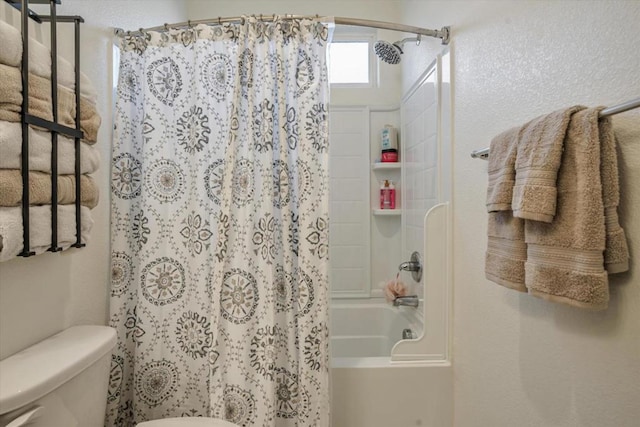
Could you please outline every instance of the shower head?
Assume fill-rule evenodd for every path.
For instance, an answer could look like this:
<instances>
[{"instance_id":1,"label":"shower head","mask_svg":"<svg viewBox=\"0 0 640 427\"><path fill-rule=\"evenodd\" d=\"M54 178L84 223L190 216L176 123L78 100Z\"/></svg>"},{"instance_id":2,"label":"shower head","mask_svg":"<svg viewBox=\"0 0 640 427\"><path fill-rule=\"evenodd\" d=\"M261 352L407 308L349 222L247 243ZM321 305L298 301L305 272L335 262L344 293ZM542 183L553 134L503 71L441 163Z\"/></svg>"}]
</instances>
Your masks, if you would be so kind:
<instances>
[{"instance_id":1,"label":"shower head","mask_svg":"<svg viewBox=\"0 0 640 427\"><path fill-rule=\"evenodd\" d=\"M416 45L420 45L420 34L418 37L408 38L392 43L382 40L377 41L374 45L374 50L377 56L386 63L394 65L400 63L403 52L402 48L405 43L411 41L416 41Z\"/></svg>"},{"instance_id":2,"label":"shower head","mask_svg":"<svg viewBox=\"0 0 640 427\"><path fill-rule=\"evenodd\" d=\"M377 56L386 63L394 65L400 63L403 52L401 48L398 44L394 43L393 44L383 40L378 40L374 46L374 50Z\"/></svg>"}]
</instances>

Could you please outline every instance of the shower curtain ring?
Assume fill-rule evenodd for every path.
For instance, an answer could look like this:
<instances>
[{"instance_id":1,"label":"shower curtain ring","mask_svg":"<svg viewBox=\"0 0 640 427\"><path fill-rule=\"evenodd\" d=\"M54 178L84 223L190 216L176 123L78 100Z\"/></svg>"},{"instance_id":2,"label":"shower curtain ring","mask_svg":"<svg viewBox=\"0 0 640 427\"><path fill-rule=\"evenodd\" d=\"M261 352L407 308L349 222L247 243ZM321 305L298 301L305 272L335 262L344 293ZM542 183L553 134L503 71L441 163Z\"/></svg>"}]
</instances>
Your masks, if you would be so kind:
<instances>
[{"instance_id":1,"label":"shower curtain ring","mask_svg":"<svg viewBox=\"0 0 640 427\"><path fill-rule=\"evenodd\" d=\"M421 42L421 34L417 34L416 46L419 46Z\"/></svg>"},{"instance_id":2,"label":"shower curtain ring","mask_svg":"<svg viewBox=\"0 0 640 427\"><path fill-rule=\"evenodd\" d=\"M188 20L187 23L189 28L192 28L192 24L191 20Z\"/></svg>"},{"instance_id":3,"label":"shower curtain ring","mask_svg":"<svg viewBox=\"0 0 640 427\"><path fill-rule=\"evenodd\" d=\"M169 31L169 28L168 23L164 23L164 27L165 31Z\"/></svg>"},{"instance_id":4,"label":"shower curtain ring","mask_svg":"<svg viewBox=\"0 0 640 427\"><path fill-rule=\"evenodd\" d=\"M276 16L275 12L272 16L272 21L275 22L276 20Z\"/></svg>"},{"instance_id":5,"label":"shower curtain ring","mask_svg":"<svg viewBox=\"0 0 640 427\"><path fill-rule=\"evenodd\" d=\"M218 20L218 25L222 25L221 21L221 17L219 15Z\"/></svg>"},{"instance_id":6,"label":"shower curtain ring","mask_svg":"<svg viewBox=\"0 0 640 427\"><path fill-rule=\"evenodd\" d=\"M260 21L263 22L264 22L263 15L264 14L260 14Z\"/></svg>"}]
</instances>

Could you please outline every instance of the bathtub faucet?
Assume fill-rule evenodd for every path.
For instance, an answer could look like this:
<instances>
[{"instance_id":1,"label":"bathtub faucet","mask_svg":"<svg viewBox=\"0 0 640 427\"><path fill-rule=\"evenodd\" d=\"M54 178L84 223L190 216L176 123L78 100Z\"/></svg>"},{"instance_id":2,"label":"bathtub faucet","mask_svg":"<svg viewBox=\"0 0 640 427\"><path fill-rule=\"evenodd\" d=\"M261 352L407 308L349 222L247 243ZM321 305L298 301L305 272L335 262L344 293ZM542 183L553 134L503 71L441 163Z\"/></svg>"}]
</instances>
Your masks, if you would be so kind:
<instances>
[{"instance_id":1,"label":"bathtub faucet","mask_svg":"<svg viewBox=\"0 0 640 427\"><path fill-rule=\"evenodd\" d=\"M393 301L393 306L397 307L400 306L406 306L413 307L417 308L419 304L419 299L417 295L409 295L411 296L406 296L396 297Z\"/></svg>"},{"instance_id":2,"label":"bathtub faucet","mask_svg":"<svg viewBox=\"0 0 640 427\"><path fill-rule=\"evenodd\" d=\"M412 277L416 282L420 282L422 275L422 264L420 254L415 250L411 255L410 261L401 263L399 266L399 271L407 271L411 272Z\"/></svg>"}]
</instances>

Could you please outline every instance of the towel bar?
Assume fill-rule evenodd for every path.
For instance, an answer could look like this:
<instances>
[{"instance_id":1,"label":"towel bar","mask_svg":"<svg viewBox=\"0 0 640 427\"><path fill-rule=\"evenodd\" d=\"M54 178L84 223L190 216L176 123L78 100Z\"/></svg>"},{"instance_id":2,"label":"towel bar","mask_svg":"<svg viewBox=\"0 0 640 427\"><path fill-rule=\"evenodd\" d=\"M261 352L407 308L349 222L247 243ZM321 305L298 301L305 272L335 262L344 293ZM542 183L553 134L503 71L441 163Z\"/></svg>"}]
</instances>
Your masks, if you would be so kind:
<instances>
[{"instance_id":1,"label":"towel bar","mask_svg":"<svg viewBox=\"0 0 640 427\"><path fill-rule=\"evenodd\" d=\"M640 107L640 97L635 99L631 100L602 110L599 115L601 117L605 117L613 115L634 109ZM488 160L490 148L483 148L485 149L475 150L471 152L471 157L474 158Z\"/></svg>"}]
</instances>

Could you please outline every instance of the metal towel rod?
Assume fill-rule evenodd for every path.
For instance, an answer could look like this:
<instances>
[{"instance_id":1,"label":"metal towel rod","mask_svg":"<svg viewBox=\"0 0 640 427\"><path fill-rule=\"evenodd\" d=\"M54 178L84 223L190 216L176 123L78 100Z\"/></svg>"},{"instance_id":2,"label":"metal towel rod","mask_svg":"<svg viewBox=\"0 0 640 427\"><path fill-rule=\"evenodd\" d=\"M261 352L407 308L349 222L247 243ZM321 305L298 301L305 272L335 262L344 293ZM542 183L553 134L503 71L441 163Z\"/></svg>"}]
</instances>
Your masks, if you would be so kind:
<instances>
[{"instance_id":1,"label":"metal towel rod","mask_svg":"<svg viewBox=\"0 0 640 427\"><path fill-rule=\"evenodd\" d=\"M601 117L605 117L613 115L634 109L640 107L640 98L636 98L636 99L611 107L602 110L599 115ZM471 156L473 158L488 160L490 148L484 148L484 149L472 151Z\"/></svg>"}]
</instances>

